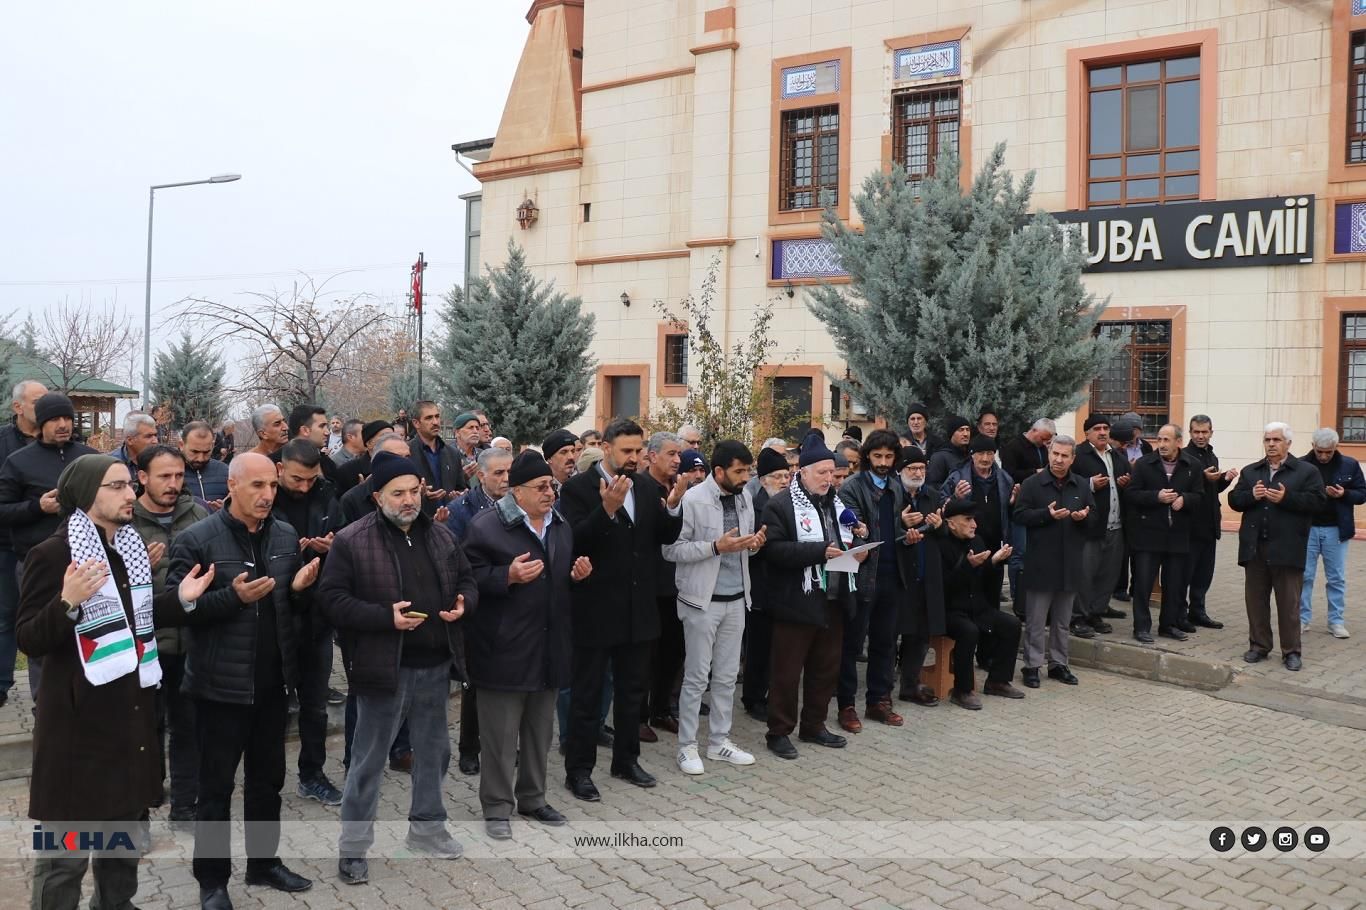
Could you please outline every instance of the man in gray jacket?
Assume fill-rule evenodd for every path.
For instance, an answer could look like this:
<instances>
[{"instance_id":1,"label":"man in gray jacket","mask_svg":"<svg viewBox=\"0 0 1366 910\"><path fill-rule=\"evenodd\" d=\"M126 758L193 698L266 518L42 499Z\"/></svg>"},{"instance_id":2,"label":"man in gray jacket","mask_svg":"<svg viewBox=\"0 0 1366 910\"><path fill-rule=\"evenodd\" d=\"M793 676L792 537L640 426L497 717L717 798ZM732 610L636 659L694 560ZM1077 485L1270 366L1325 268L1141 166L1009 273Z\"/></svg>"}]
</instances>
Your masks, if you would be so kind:
<instances>
[{"instance_id":1,"label":"man in gray jacket","mask_svg":"<svg viewBox=\"0 0 1366 910\"><path fill-rule=\"evenodd\" d=\"M745 488L754 459L748 448L736 440L719 442L713 452L711 476L687 492L682 499L682 530L676 542L662 546L663 557L676 564L677 610L685 632L685 659L679 703L678 766L685 773L695 775L704 771L697 744L701 697L710 680L711 696L707 758L746 766L754 763L754 756L730 741L732 710L747 606L751 603L748 556L764 545L765 529L755 530L755 517L751 499Z\"/></svg>"}]
</instances>

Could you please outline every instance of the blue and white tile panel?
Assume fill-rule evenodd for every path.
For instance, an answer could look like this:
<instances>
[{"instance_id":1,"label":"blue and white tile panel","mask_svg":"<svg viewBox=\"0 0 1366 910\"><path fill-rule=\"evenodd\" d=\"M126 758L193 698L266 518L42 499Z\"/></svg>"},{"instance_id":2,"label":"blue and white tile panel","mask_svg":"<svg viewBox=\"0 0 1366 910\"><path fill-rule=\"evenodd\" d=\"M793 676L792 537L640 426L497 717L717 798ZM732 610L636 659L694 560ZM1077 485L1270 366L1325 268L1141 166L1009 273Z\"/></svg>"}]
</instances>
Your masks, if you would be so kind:
<instances>
[{"instance_id":1,"label":"blue and white tile panel","mask_svg":"<svg viewBox=\"0 0 1366 910\"><path fill-rule=\"evenodd\" d=\"M1334 213L1334 254L1366 254L1366 202L1337 203Z\"/></svg>"},{"instance_id":2,"label":"blue and white tile panel","mask_svg":"<svg viewBox=\"0 0 1366 910\"><path fill-rule=\"evenodd\" d=\"M895 50L893 57L895 81L953 76L961 74L961 42L956 40L911 48Z\"/></svg>"},{"instance_id":3,"label":"blue and white tile panel","mask_svg":"<svg viewBox=\"0 0 1366 910\"><path fill-rule=\"evenodd\" d=\"M781 98L786 99L833 93L839 91L841 78L840 61L834 60L820 63L782 69Z\"/></svg>"},{"instance_id":4,"label":"blue and white tile panel","mask_svg":"<svg viewBox=\"0 0 1366 910\"><path fill-rule=\"evenodd\" d=\"M832 243L824 238L807 238L787 240L773 240L772 245L772 280L845 277L848 273L843 269L839 255Z\"/></svg>"}]
</instances>

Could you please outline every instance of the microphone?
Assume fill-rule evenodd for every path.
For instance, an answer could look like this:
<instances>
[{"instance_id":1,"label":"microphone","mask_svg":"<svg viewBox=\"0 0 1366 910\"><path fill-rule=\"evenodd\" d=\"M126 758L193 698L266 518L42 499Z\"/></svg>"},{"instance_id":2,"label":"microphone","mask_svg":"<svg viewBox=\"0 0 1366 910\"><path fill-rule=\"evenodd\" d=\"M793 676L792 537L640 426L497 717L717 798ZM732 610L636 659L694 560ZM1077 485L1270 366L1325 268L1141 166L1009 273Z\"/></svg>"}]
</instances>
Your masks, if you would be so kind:
<instances>
[{"instance_id":1,"label":"microphone","mask_svg":"<svg viewBox=\"0 0 1366 910\"><path fill-rule=\"evenodd\" d=\"M841 525L847 528L852 528L858 524L858 518L852 510L846 507L839 515L839 521Z\"/></svg>"}]
</instances>

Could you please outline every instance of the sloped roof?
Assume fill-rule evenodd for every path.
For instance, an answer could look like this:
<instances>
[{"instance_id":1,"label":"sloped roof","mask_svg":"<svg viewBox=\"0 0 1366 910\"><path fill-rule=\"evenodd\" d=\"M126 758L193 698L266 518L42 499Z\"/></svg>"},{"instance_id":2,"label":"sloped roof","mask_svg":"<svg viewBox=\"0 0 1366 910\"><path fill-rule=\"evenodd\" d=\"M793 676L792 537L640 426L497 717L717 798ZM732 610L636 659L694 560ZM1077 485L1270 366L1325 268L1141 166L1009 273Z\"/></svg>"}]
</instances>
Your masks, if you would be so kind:
<instances>
[{"instance_id":1,"label":"sloped roof","mask_svg":"<svg viewBox=\"0 0 1366 910\"><path fill-rule=\"evenodd\" d=\"M13 383L25 379L33 379L41 381L50 388L58 388L62 386L61 370L53 364L41 358L23 353L15 353L11 361L10 378ZM141 395L140 391L128 388L119 384L78 372L72 376L67 390L69 394L92 396L106 396L118 398L136 398Z\"/></svg>"}]
</instances>

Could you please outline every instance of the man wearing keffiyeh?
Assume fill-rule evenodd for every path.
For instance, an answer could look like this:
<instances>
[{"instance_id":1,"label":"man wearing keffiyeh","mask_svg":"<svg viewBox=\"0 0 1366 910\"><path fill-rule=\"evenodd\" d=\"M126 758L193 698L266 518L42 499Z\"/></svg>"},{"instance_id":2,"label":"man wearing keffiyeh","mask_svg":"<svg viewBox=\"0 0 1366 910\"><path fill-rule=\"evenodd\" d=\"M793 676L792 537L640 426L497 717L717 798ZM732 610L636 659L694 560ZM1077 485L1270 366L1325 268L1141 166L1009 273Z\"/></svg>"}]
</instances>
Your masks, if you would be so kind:
<instances>
[{"instance_id":1,"label":"man wearing keffiyeh","mask_svg":"<svg viewBox=\"0 0 1366 910\"><path fill-rule=\"evenodd\" d=\"M22 578L17 631L19 646L27 654L45 659L44 685L39 691L29 816L61 831L66 821L100 822L107 839L115 832L132 832L161 796L161 771L156 727L155 692L160 676L153 626L180 624L214 576L195 567L178 586L151 598L151 571L146 547L132 526L134 495L126 465L106 455L83 455L62 471L56 489L62 521L55 534L30 549ZM33 908L75 908L80 904L81 884L88 863L93 865L100 906L128 906L137 889L137 851L121 849L96 854L68 852L43 855L34 862Z\"/></svg>"},{"instance_id":2,"label":"man wearing keffiyeh","mask_svg":"<svg viewBox=\"0 0 1366 910\"><path fill-rule=\"evenodd\" d=\"M845 747L846 738L830 733L825 723L838 678L844 624L854 613L853 574L826 571L826 562L851 546L857 530L866 535L866 528L841 525L844 506L833 488L835 460L820 431L813 431L802 444L798 472L787 489L775 494L767 503L760 524L768 527L768 541L765 549L771 598L772 630L772 659L768 706L768 749L783 759L798 758L789 737L795 728L801 741L833 748ZM798 684L805 692L798 726ZM861 562L866 551L855 557Z\"/></svg>"}]
</instances>

